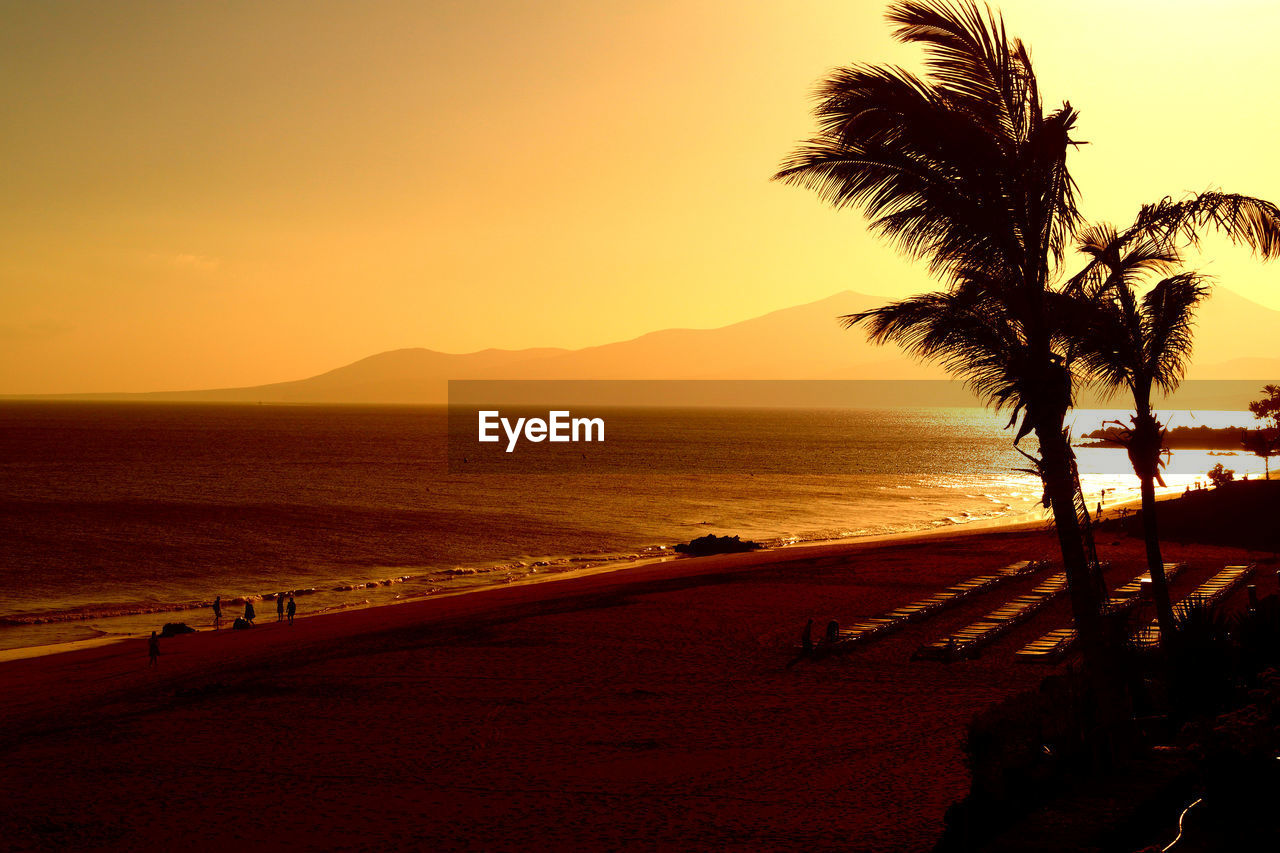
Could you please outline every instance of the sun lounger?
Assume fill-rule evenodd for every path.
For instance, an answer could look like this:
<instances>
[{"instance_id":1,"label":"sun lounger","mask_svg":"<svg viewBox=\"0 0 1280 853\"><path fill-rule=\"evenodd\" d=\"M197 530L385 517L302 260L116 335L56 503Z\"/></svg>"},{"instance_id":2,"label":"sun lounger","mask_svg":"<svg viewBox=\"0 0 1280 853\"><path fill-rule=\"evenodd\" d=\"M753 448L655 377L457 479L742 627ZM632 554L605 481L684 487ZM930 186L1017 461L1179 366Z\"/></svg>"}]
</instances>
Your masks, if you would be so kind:
<instances>
[{"instance_id":1,"label":"sun lounger","mask_svg":"<svg viewBox=\"0 0 1280 853\"><path fill-rule=\"evenodd\" d=\"M1254 564L1227 566L1194 590L1174 608L1183 607L1190 602L1197 601L1208 607L1215 606L1226 598L1248 579L1256 568ZM1137 645L1147 647L1159 644L1160 632L1158 621L1154 621L1135 630L1131 636L1131 641Z\"/></svg>"},{"instance_id":2,"label":"sun lounger","mask_svg":"<svg viewBox=\"0 0 1280 853\"><path fill-rule=\"evenodd\" d=\"M1074 628L1068 626L1056 629L1031 642L1015 653L1016 660L1024 662L1049 663L1061 658L1073 646L1077 636ZM1150 579L1150 571L1145 571L1112 592L1107 605L1108 609L1115 609L1135 605L1143 582ZM1185 563L1166 563L1162 565L1167 579L1172 581L1185 567Z\"/></svg>"},{"instance_id":3,"label":"sun lounger","mask_svg":"<svg viewBox=\"0 0 1280 853\"><path fill-rule=\"evenodd\" d=\"M1027 594L1015 598L971 624L933 642L920 646L914 657L918 658L950 660L973 656L978 649L1029 618L1067 589L1066 573L1058 573L1045 580Z\"/></svg>"},{"instance_id":4,"label":"sun lounger","mask_svg":"<svg viewBox=\"0 0 1280 853\"><path fill-rule=\"evenodd\" d=\"M893 609L878 617L865 618L838 632L836 643L819 644L829 650L859 645L897 630L910 623L920 621L969 597L1035 571L1047 565L1044 561L1027 560L1013 564L992 574L977 576L957 583L935 594Z\"/></svg>"},{"instance_id":5,"label":"sun lounger","mask_svg":"<svg viewBox=\"0 0 1280 853\"><path fill-rule=\"evenodd\" d=\"M1038 560L1024 560L1012 564L1000 570L999 573L1003 575L1018 576L1029 574L1047 565L1046 561Z\"/></svg>"},{"instance_id":6,"label":"sun lounger","mask_svg":"<svg viewBox=\"0 0 1280 853\"><path fill-rule=\"evenodd\" d=\"M1113 591L1111 595L1111 600L1136 597L1140 592L1143 581L1150 581L1150 572L1146 571L1129 582ZM1185 563L1171 563L1165 562L1163 567L1166 580L1173 581L1186 567Z\"/></svg>"}]
</instances>

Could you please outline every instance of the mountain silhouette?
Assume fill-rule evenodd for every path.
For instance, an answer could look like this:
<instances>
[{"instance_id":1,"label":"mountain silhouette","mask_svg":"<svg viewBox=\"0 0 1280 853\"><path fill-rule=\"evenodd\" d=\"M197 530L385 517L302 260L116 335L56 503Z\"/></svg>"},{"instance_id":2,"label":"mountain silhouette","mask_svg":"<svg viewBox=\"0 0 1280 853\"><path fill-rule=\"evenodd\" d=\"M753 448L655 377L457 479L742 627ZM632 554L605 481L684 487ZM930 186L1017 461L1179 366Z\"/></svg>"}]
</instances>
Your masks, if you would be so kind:
<instances>
[{"instance_id":1,"label":"mountain silhouette","mask_svg":"<svg viewBox=\"0 0 1280 853\"><path fill-rule=\"evenodd\" d=\"M311 378L254 387L140 394L74 395L81 398L227 402L437 404L446 402L449 379L718 379L722 380L837 379L942 379L945 375L938 366L917 364L895 347L871 345L860 331L841 328L837 317L886 304L888 298L845 291L827 298L715 329L667 329L620 342L574 350L547 348L515 350L489 349L464 355L417 348L386 351ZM1275 354L1280 335L1280 314L1219 286L1200 311L1191 379L1280 380L1280 359Z\"/></svg>"},{"instance_id":2,"label":"mountain silhouette","mask_svg":"<svg viewBox=\"0 0 1280 853\"><path fill-rule=\"evenodd\" d=\"M101 397L162 400L236 402L433 404L446 402L448 379L893 379L944 378L940 370L908 360L896 348L871 345L861 333L842 328L837 317L883 304L886 299L846 291L816 302L785 309L716 329L670 329L649 333L631 340L574 350L547 348L516 350L490 349L467 354L449 354L419 347L380 353L310 378L255 387L129 395L93 395Z\"/></svg>"}]
</instances>

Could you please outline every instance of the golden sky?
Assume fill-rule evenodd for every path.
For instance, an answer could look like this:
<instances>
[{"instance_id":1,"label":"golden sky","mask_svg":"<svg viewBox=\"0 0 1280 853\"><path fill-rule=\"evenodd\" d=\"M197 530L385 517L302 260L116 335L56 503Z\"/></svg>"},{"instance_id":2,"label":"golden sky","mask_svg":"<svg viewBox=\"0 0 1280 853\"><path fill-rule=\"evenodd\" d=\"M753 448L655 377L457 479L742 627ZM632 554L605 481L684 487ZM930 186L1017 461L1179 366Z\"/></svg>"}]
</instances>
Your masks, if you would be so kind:
<instances>
[{"instance_id":1,"label":"golden sky","mask_svg":"<svg viewBox=\"0 0 1280 853\"><path fill-rule=\"evenodd\" d=\"M673 326L713 327L849 289L899 297L931 286L923 271L866 234L860 214L827 209L811 193L767 180L793 145L812 131L810 93L829 68L858 61L918 64L919 53L891 41L881 1L678 0L674 1L201 0L3 0L0 4L0 217L0 393L155 390L251 385L308 376L383 350L417 345L445 351L599 344ZM1010 29L1030 44L1047 101L1069 99L1081 112L1078 137L1090 141L1070 161L1089 217L1128 221L1143 201L1211 186L1280 200L1280 168L1271 161L1280 132L1273 94L1280 77L1280 3L1149 0L1008 0L1000 5ZM1269 307L1280 308L1280 269L1253 264L1245 252L1210 243L1204 265L1221 283Z\"/></svg>"}]
</instances>

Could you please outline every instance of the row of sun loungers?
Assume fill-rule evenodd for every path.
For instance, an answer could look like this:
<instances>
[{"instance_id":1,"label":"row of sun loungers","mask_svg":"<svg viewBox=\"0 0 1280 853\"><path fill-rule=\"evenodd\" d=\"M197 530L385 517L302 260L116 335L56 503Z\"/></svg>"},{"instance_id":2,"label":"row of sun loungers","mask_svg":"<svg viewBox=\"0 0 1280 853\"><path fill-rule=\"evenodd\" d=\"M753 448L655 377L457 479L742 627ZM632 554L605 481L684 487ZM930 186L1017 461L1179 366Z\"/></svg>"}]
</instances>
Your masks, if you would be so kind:
<instances>
[{"instance_id":1,"label":"row of sun loungers","mask_svg":"<svg viewBox=\"0 0 1280 853\"><path fill-rule=\"evenodd\" d=\"M1183 604L1197 600L1206 606L1214 606L1227 597L1248 579L1255 569L1253 564L1228 566L1198 587L1183 600ZM1160 636L1158 621L1154 621L1137 629L1130 639L1136 644L1149 647L1158 644Z\"/></svg>"},{"instance_id":2,"label":"row of sun loungers","mask_svg":"<svg viewBox=\"0 0 1280 853\"><path fill-rule=\"evenodd\" d=\"M914 658L953 660L971 657L982 647L1033 616L1067 589L1066 572L1059 572L1046 579L1026 594L1016 597L972 624L919 648ZM927 597L889 611L878 617L865 619L837 632L834 641L827 644L828 649L842 648L863 643L892 632L910 623L920 621L971 596L1042 568L1046 564L1039 561L1021 561L991 574L974 577ZM1226 567L1191 593L1184 601L1197 599L1211 606L1219 602L1245 581L1254 570L1253 564ZM1049 632L1018 651L1015 656L1022 661L1052 661L1067 651L1076 640L1076 632L1069 626ZM1145 571L1115 590L1109 595L1108 608L1115 609L1135 605L1150 574ZM1150 645L1158 641L1159 631L1157 624L1153 622L1135 632L1134 641ZM1165 577L1172 581L1186 566L1182 563L1165 563Z\"/></svg>"},{"instance_id":3,"label":"row of sun loungers","mask_svg":"<svg viewBox=\"0 0 1280 853\"><path fill-rule=\"evenodd\" d=\"M953 660L972 656L979 648L1029 618L1068 588L1066 574L1062 572L1050 577L1025 595L1019 596L975 622L945 637L922 646L917 651L915 657L932 659Z\"/></svg>"},{"instance_id":4,"label":"row of sun loungers","mask_svg":"<svg viewBox=\"0 0 1280 853\"><path fill-rule=\"evenodd\" d=\"M1058 659L1069 650L1077 638L1074 628L1068 626L1056 629L1031 642L1015 653L1015 658L1024 662L1051 662ZM1114 609L1132 605L1138 598L1144 581L1150 580L1150 571L1144 571L1132 580L1113 591L1110 596L1108 607ZM1166 579L1172 581L1185 567L1185 563L1165 563L1163 566Z\"/></svg>"},{"instance_id":5,"label":"row of sun loungers","mask_svg":"<svg viewBox=\"0 0 1280 853\"><path fill-rule=\"evenodd\" d=\"M877 617L864 619L838 632L834 646L840 648L863 643L895 631L909 623L920 621L971 596L998 586L1014 578L1032 573L1046 564L1041 561L1026 560L1012 564L992 574L977 576L949 587L936 594L891 610Z\"/></svg>"}]
</instances>

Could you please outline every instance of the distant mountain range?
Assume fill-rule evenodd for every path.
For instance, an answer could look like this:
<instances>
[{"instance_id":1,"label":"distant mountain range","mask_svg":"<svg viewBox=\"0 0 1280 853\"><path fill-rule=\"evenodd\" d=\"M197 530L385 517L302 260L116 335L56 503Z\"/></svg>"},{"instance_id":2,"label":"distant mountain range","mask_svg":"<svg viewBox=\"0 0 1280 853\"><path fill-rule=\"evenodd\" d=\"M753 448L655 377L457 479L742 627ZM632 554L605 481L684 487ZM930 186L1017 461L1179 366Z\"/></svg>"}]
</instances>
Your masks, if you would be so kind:
<instances>
[{"instance_id":1,"label":"distant mountain range","mask_svg":"<svg viewBox=\"0 0 1280 853\"><path fill-rule=\"evenodd\" d=\"M941 369L909 360L896 347L870 345L861 332L843 329L836 318L884 304L887 298L846 291L827 298L715 329L668 329L621 342L575 350L548 348L513 350L490 349L468 354L453 354L418 348L384 352L313 377L254 387L157 393L73 395L77 398L267 403L436 404L446 402L449 379L717 379L721 380L846 379L904 380L945 378ZM1280 314L1219 286L1200 312L1192 379L1280 380L1280 358L1275 355L1280 337Z\"/></svg>"}]
</instances>

